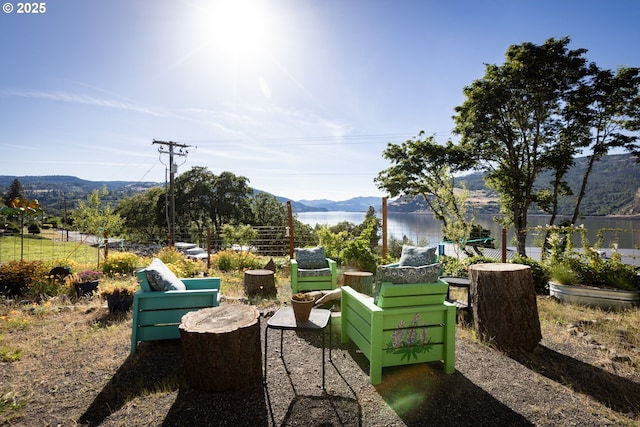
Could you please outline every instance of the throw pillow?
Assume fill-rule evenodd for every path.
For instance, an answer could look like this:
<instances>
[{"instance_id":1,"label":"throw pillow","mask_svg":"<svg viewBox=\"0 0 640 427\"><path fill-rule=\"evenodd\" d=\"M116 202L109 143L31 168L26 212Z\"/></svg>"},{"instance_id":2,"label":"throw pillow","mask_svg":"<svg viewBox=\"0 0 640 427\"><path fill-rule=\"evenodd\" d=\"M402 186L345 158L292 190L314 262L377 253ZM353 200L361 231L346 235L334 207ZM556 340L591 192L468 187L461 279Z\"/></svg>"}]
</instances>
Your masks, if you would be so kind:
<instances>
[{"instance_id":1,"label":"throw pillow","mask_svg":"<svg viewBox=\"0 0 640 427\"><path fill-rule=\"evenodd\" d=\"M382 282L389 282L393 284L414 284L421 283L428 284L437 282L441 272L441 263L434 263L429 265L425 265L420 267L400 267L378 266L376 272L376 276L374 294L374 303L378 303L378 296Z\"/></svg>"},{"instance_id":2,"label":"throw pillow","mask_svg":"<svg viewBox=\"0 0 640 427\"><path fill-rule=\"evenodd\" d=\"M186 287L182 281L158 258L154 258L149 266L145 270L148 282L153 290L157 291L180 290L186 290Z\"/></svg>"},{"instance_id":3,"label":"throw pillow","mask_svg":"<svg viewBox=\"0 0 640 427\"><path fill-rule=\"evenodd\" d=\"M402 267L407 266L418 267L428 265L434 263L436 260L435 253L436 255L436 247L420 247L403 245L399 265Z\"/></svg>"},{"instance_id":4,"label":"throw pillow","mask_svg":"<svg viewBox=\"0 0 640 427\"><path fill-rule=\"evenodd\" d=\"M321 246L314 248L295 248L296 260L300 269L318 269L327 267L326 256L324 248Z\"/></svg>"}]
</instances>

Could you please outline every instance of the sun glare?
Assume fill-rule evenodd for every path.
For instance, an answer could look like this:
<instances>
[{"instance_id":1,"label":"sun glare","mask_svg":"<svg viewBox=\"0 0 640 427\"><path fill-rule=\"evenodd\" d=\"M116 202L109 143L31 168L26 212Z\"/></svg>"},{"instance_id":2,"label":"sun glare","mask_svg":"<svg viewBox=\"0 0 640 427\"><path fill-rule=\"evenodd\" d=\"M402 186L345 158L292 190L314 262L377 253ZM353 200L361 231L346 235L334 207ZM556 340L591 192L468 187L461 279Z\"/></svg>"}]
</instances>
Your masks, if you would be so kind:
<instances>
[{"instance_id":1,"label":"sun glare","mask_svg":"<svg viewBox=\"0 0 640 427\"><path fill-rule=\"evenodd\" d=\"M272 28L272 17L266 7L270 2L251 0L235 0L233 1L213 1L204 9L198 18L199 33L205 42L213 45L222 51L230 53L237 57L258 55L270 49L273 40L274 28Z\"/></svg>"}]
</instances>

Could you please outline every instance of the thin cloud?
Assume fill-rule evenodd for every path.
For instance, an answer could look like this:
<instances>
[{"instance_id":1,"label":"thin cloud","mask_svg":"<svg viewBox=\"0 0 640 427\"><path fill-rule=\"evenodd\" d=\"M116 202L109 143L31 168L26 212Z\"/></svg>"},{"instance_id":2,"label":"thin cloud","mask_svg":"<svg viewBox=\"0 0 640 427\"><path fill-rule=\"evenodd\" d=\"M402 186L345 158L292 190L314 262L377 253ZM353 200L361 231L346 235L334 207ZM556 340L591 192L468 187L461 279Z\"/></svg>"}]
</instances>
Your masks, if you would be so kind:
<instances>
[{"instance_id":1,"label":"thin cloud","mask_svg":"<svg viewBox=\"0 0 640 427\"><path fill-rule=\"evenodd\" d=\"M15 89L13 90L6 90L0 91L0 96L17 97L32 99L38 99L51 101L94 106L135 112L158 117L164 117L168 116L167 112L161 110L113 99L101 98L88 95L62 91L51 91L21 90Z\"/></svg>"}]
</instances>

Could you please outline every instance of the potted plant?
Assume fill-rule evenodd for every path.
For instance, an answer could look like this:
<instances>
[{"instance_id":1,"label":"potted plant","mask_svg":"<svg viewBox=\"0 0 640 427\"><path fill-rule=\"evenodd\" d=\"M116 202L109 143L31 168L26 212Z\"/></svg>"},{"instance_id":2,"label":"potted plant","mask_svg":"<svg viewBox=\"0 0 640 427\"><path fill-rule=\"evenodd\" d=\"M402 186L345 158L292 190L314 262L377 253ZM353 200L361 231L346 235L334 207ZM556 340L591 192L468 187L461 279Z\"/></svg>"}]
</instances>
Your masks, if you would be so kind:
<instances>
[{"instance_id":1,"label":"potted plant","mask_svg":"<svg viewBox=\"0 0 640 427\"><path fill-rule=\"evenodd\" d=\"M603 258L598 250L598 245L590 246L586 240L586 229L577 228L582 234L583 252L578 252L566 246L571 239L560 239L558 234L552 234L548 241L551 249L549 291L550 295L562 301L615 310L629 308L640 303L640 271L636 266L623 263L621 257L614 246L612 256L608 259ZM563 245L559 250L558 245Z\"/></svg>"},{"instance_id":2,"label":"potted plant","mask_svg":"<svg viewBox=\"0 0 640 427\"><path fill-rule=\"evenodd\" d=\"M99 289L100 295L107 300L108 308L111 314L128 311L131 307L133 302L133 296L138 289L139 285L135 282L114 282L116 281L103 284L100 284Z\"/></svg>"},{"instance_id":3,"label":"potted plant","mask_svg":"<svg viewBox=\"0 0 640 427\"><path fill-rule=\"evenodd\" d=\"M304 322L308 320L312 308L314 304L315 300L312 295L302 292L294 294L291 298L291 303L294 313L295 318L297 322Z\"/></svg>"},{"instance_id":4,"label":"potted plant","mask_svg":"<svg viewBox=\"0 0 640 427\"><path fill-rule=\"evenodd\" d=\"M91 270L84 270L77 273L70 274L65 277L65 283L74 289L78 298L91 295L97 290L99 284L99 280L102 275L102 272Z\"/></svg>"}]
</instances>

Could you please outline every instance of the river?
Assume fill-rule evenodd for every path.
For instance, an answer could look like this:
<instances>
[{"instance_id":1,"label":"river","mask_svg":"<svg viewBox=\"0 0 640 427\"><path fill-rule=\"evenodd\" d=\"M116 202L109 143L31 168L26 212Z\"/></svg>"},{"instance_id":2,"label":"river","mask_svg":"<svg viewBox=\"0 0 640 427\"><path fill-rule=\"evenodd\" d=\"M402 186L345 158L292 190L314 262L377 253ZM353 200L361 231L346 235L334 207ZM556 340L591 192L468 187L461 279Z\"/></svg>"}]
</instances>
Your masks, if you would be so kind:
<instances>
[{"instance_id":1,"label":"river","mask_svg":"<svg viewBox=\"0 0 640 427\"><path fill-rule=\"evenodd\" d=\"M603 232L605 238L600 248L605 249L611 248L613 244L617 242L619 248L634 249L640 244L640 218L634 217L587 217L579 220L578 225L583 225L587 229L590 243L595 244L599 230L616 230ZM388 236L400 239L405 236L415 243L423 245L428 244L436 244L441 241L440 222L435 219L432 214L416 213L388 213ZM314 226L318 224L334 225L342 221L346 221L356 224L362 223L366 214L365 212L306 212L296 214L300 222ZM548 223L549 217L543 215L529 216L529 226L530 230L527 241L527 246L541 246L541 237L532 229L538 226L543 226ZM492 235L497 241L497 246L501 246L500 240L502 227L494 221L492 215L478 215L475 222L490 230ZM507 229L507 247L516 246L513 237L513 229ZM581 247L581 243L576 235L575 244L577 248Z\"/></svg>"}]
</instances>

